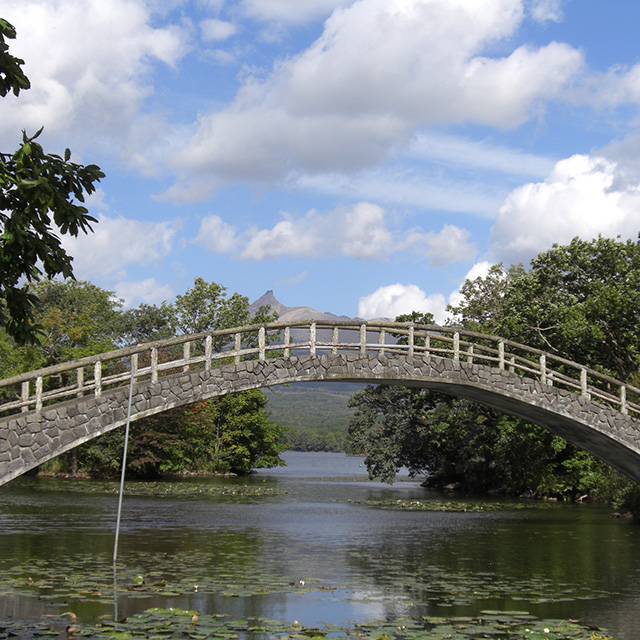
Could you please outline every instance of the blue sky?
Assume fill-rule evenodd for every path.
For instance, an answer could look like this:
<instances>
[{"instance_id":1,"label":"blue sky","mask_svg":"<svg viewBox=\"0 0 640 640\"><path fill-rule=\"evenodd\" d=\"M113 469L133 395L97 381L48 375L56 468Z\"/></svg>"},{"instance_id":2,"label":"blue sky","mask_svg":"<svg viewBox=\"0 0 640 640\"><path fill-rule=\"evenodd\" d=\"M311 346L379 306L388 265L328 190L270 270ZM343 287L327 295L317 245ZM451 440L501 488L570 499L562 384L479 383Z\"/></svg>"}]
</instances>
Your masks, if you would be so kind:
<instances>
[{"instance_id":1,"label":"blue sky","mask_svg":"<svg viewBox=\"0 0 640 640\"><path fill-rule=\"evenodd\" d=\"M556 243L598 236L636 238L640 229L640 47L637 42L640 3L621 0L105 0L4 0L0 12L19 30L11 52L23 58L33 89L0 102L0 149L15 148L22 128L32 133L44 124L43 144L56 153L70 146L75 162L99 164L107 174L88 207L100 221L92 235L64 241L74 258L76 275L117 293L129 306L166 301L187 290L198 276L255 299L271 288L285 306L305 305L350 316L390 317L413 310L431 311L440 322L465 278L484 274L490 263L524 262Z\"/></svg>"}]
</instances>

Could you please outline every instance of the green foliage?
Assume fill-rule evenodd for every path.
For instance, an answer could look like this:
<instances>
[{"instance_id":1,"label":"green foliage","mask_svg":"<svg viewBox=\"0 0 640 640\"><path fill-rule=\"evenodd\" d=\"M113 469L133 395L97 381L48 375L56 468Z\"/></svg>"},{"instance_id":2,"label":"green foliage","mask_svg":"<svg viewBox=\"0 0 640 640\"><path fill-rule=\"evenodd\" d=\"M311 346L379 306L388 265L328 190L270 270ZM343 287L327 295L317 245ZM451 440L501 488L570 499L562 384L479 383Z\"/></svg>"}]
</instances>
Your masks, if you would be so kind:
<instances>
[{"instance_id":1,"label":"green foliage","mask_svg":"<svg viewBox=\"0 0 640 640\"><path fill-rule=\"evenodd\" d=\"M283 463L278 456L284 449L283 438L285 431L283 427L271 422L265 410L267 400L259 390L251 390L240 393L227 395L192 406L186 413L186 431L192 447L194 461L199 468L219 472L248 473L254 468L273 467Z\"/></svg>"},{"instance_id":2,"label":"green foliage","mask_svg":"<svg viewBox=\"0 0 640 640\"><path fill-rule=\"evenodd\" d=\"M60 274L66 278L72 277L72 259L63 248L58 234L77 235L91 230L91 223L97 222L83 205L86 195L94 193L95 183L105 176L97 165L82 166L70 161L71 152L66 148L64 157L54 154L47 154L36 140L41 130L29 137L24 131L21 146L13 153L0 153L0 325L19 344L36 343L40 328L35 317L37 297L27 284L39 280L43 275L50 279ZM10 55L5 40L15 38L15 28L0 18L0 97L11 91L17 96L21 90L29 88L29 82L21 69L23 61Z\"/></svg>"},{"instance_id":3,"label":"green foliage","mask_svg":"<svg viewBox=\"0 0 640 640\"><path fill-rule=\"evenodd\" d=\"M133 422L130 427L127 461L127 473L129 477L148 478L159 477L168 473L224 473L247 474L253 469L283 465L279 455L284 449L285 428L271 421L265 409L267 401L260 391L252 390L212 399L183 408L178 408ZM115 477L119 473L124 442L124 429L118 429L78 448L77 463L80 471L93 477Z\"/></svg>"},{"instance_id":4,"label":"green foliage","mask_svg":"<svg viewBox=\"0 0 640 640\"><path fill-rule=\"evenodd\" d=\"M254 322L248 311L248 299L235 293L226 300L223 286L197 279L194 288L178 298L175 306L164 302L161 306L145 305L125 311L121 309L122 303L113 294L87 282L65 281L42 281L32 284L30 289L39 301L36 319L42 330L41 344L20 346L4 331L0 330L0 372L3 377L116 348L120 345L174 336L172 327L180 327L184 330L206 330L226 327L228 323ZM249 391L201 403L188 411L178 408L134 422L131 426L127 472L134 477L154 477L170 472L248 473L254 467L281 465L279 454L283 448L285 429L269 419L265 409L267 399L259 391ZM125 433L121 428L92 441L50 463L48 470L85 473L108 478L119 473ZM268 309L259 309L258 322L275 319ZM192 322L187 324L187 308Z\"/></svg>"},{"instance_id":5,"label":"green foliage","mask_svg":"<svg viewBox=\"0 0 640 640\"><path fill-rule=\"evenodd\" d=\"M4 378L115 348L122 332L121 313L121 301L115 298L112 293L87 282L43 280L32 284L29 290L39 301L34 317L41 329L40 344L21 345L4 330L0 329L0 377ZM0 391L0 398L6 392Z\"/></svg>"},{"instance_id":6,"label":"green foliage","mask_svg":"<svg viewBox=\"0 0 640 640\"><path fill-rule=\"evenodd\" d=\"M0 97L5 97L10 91L17 97L21 90L25 90L30 88L30 83L27 77L22 70L23 60L13 56L8 52L9 47L5 39L16 39L16 31L14 27L4 19L0 18Z\"/></svg>"},{"instance_id":7,"label":"green foliage","mask_svg":"<svg viewBox=\"0 0 640 640\"><path fill-rule=\"evenodd\" d=\"M544 430L466 400L452 398L427 390L383 386L370 386L352 396L351 405L357 409L349 428L351 452L365 454L367 467L371 476L391 483L399 468L405 465L411 476L429 474L428 482L433 487L457 482L465 489L478 492L499 491L509 494L519 494L527 490L541 494L542 483L548 470L562 465L567 455L567 444Z\"/></svg>"},{"instance_id":8,"label":"green foliage","mask_svg":"<svg viewBox=\"0 0 640 640\"><path fill-rule=\"evenodd\" d=\"M527 490L535 494L571 498L588 496L607 500L640 516L640 489L591 455L540 428L473 403L413 389L379 387L366 389L352 398L356 413L349 426L349 445L352 450L366 453L371 476L391 481L402 464L414 474L428 473L431 483L457 482L468 489L483 492L501 489L512 494ZM554 246L533 260L528 271L521 264L506 268L495 264L486 276L463 284L461 302L450 310L457 315L456 323L467 329L506 337L578 362L626 380L637 380L640 363L640 349L637 338L640 332L640 242L601 238L588 242L576 238L567 246ZM417 320L416 313L397 320Z\"/></svg>"},{"instance_id":9,"label":"green foliage","mask_svg":"<svg viewBox=\"0 0 640 640\"><path fill-rule=\"evenodd\" d=\"M504 269L501 264L494 266L487 277L466 282L462 289L463 299L453 310L465 327L509 338L550 352L611 374L624 380L637 373L640 363L640 349L637 338L640 333L640 315L636 312L640 307L640 241L622 241L601 237L589 242L576 238L567 246L556 246L533 259L527 272L519 265Z\"/></svg>"},{"instance_id":10,"label":"green foliage","mask_svg":"<svg viewBox=\"0 0 640 640\"><path fill-rule=\"evenodd\" d=\"M307 427L290 427L286 439L286 449L291 451L336 452L343 452L345 448L346 431L331 431L321 432L315 429Z\"/></svg>"},{"instance_id":11,"label":"green foliage","mask_svg":"<svg viewBox=\"0 0 640 640\"><path fill-rule=\"evenodd\" d=\"M262 306L255 315L251 317L248 298L237 293L227 296L225 287L214 282L208 284L203 278L195 278L193 287L182 295L178 295L174 304L168 307L174 331L180 334L198 333L210 330L217 330L252 324L266 323L277 319L277 314L270 313L270 309Z\"/></svg>"},{"instance_id":12,"label":"green foliage","mask_svg":"<svg viewBox=\"0 0 640 640\"><path fill-rule=\"evenodd\" d=\"M142 303L138 307L126 310L121 314L122 328L122 342L127 345L165 339L173 336L172 321L173 320L171 306L164 302L159 306Z\"/></svg>"}]
</instances>

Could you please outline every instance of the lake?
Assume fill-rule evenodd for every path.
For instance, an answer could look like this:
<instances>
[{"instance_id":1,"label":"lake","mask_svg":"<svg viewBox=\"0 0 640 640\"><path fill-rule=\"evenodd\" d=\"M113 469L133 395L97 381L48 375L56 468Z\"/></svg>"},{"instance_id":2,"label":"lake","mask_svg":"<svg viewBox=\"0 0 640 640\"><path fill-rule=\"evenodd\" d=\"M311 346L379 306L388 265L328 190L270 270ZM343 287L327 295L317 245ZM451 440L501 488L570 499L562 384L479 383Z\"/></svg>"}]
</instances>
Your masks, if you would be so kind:
<instances>
[{"instance_id":1,"label":"lake","mask_svg":"<svg viewBox=\"0 0 640 640\"><path fill-rule=\"evenodd\" d=\"M193 478L154 483L127 482L125 491L117 567L114 575L112 559L117 503L116 483L22 477L0 488L0 621L36 621L72 610L82 624L109 618L122 619L153 608L175 608L231 618L273 620L310 626L374 619L480 616L488 612L526 612L543 619L572 619L607 628L610 634L629 640L640 638L640 528L629 520L609 517L610 509L602 505L541 503L504 499L484 501L486 509L460 512L390 508L392 501L435 500L472 504L472 499L423 489L417 481L402 476L393 486L369 481L361 458L340 454L287 452L287 467L263 470L247 478Z\"/></svg>"}]
</instances>

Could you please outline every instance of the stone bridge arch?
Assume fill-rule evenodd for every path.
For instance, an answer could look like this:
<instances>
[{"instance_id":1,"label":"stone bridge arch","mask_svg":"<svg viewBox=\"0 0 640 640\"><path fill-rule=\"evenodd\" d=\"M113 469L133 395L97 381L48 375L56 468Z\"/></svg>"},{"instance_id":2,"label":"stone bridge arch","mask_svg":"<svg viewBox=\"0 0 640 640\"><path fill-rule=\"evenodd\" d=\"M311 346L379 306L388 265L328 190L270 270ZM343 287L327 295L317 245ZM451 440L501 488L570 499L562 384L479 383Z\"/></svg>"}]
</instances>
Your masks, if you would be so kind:
<instances>
[{"instance_id":1,"label":"stone bridge arch","mask_svg":"<svg viewBox=\"0 0 640 640\"><path fill-rule=\"evenodd\" d=\"M66 451L125 424L132 378L132 421L177 407L238 391L306 381L345 381L422 387L473 400L547 428L612 465L640 483L640 406L635 401L640 391L574 363L495 337L447 328L400 323L308 322L289 324L277 323L181 337L118 350L0 381L0 387L15 389L16 398L0 406L6 417L0 419L0 485Z\"/></svg>"}]
</instances>

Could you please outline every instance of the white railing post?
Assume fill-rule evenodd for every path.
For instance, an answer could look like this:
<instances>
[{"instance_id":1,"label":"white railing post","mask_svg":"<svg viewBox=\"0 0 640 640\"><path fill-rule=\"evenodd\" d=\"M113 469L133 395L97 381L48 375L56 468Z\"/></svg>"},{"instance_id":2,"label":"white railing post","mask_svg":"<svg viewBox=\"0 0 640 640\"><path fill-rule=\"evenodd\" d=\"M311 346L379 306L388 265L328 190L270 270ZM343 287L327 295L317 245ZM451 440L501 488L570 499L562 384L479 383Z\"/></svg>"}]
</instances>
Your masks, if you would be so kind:
<instances>
[{"instance_id":1,"label":"white railing post","mask_svg":"<svg viewBox=\"0 0 640 640\"><path fill-rule=\"evenodd\" d=\"M540 376L540 380L542 384L547 384L547 378L546 359L546 355L541 353L539 360Z\"/></svg>"},{"instance_id":2,"label":"white railing post","mask_svg":"<svg viewBox=\"0 0 640 640\"><path fill-rule=\"evenodd\" d=\"M332 354L335 354L334 355L338 353L338 347L337 347L339 340L339 330L337 326L335 326L332 331Z\"/></svg>"},{"instance_id":3,"label":"white railing post","mask_svg":"<svg viewBox=\"0 0 640 640\"><path fill-rule=\"evenodd\" d=\"M360 354L365 356L366 352L366 340L367 328L365 324L360 325Z\"/></svg>"},{"instance_id":4,"label":"white railing post","mask_svg":"<svg viewBox=\"0 0 640 640\"><path fill-rule=\"evenodd\" d=\"M35 395L36 403L35 408L38 413L42 410L43 402L42 396L43 388L43 378L40 376L36 378L35 391Z\"/></svg>"},{"instance_id":5,"label":"white railing post","mask_svg":"<svg viewBox=\"0 0 640 640\"><path fill-rule=\"evenodd\" d=\"M102 393L102 365L101 361L97 361L94 365L94 386L95 384L94 393L95 397L100 397Z\"/></svg>"},{"instance_id":6,"label":"white railing post","mask_svg":"<svg viewBox=\"0 0 640 640\"><path fill-rule=\"evenodd\" d=\"M505 347L504 343L501 339L498 344L499 360L499 369L504 371L505 367Z\"/></svg>"},{"instance_id":7,"label":"white railing post","mask_svg":"<svg viewBox=\"0 0 640 640\"><path fill-rule=\"evenodd\" d=\"M455 332L453 336L453 360L458 362L460 358L460 339L459 332Z\"/></svg>"},{"instance_id":8,"label":"white railing post","mask_svg":"<svg viewBox=\"0 0 640 640\"><path fill-rule=\"evenodd\" d=\"M580 381L581 395L586 398L589 399L588 387L587 370L583 367L580 371Z\"/></svg>"},{"instance_id":9,"label":"white railing post","mask_svg":"<svg viewBox=\"0 0 640 640\"><path fill-rule=\"evenodd\" d=\"M430 358L431 344L431 337L429 333L426 333L425 340L424 353L424 357L429 358Z\"/></svg>"},{"instance_id":10,"label":"white railing post","mask_svg":"<svg viewBox=\"0 0 640 640\"><path fill-rule=\"evenodd\" d=\"M29 398L29 390L30 382L27 380L22 383L21 392L21 399L23 403L27 403ZM21 409L22 412L28 412L28 404L24 404Z\"/></svg>"},{"instance_id":11,"label":"white railing post","mask_svg":"<svg viewBox=\"0 0 640 640\"><path fill-rule=\"evenodd\" d=\"M138 353L134 353L131 355L130 366L134 373L133 372L134 379L137 375L139 360L139 355Z\"/></svg>"},{"instance_id":12,"label":"white railing post","mask_svg":"<svg viewBox=\"0 0 640 640\"><path fill-rule=\"evenodd\" d=\"M309 353L312 357L316 355L316 322L311 322L309 329Z\"/></svg>"},{"instance_id":13,"label":"white railing post","mask_svg":"<svg viewBox=\"0 0 640 640\"><path fill-rule=\"evenodd\" d=\"M189 370L190 352L191 342L188 341L183 344L183 356L184 364L182 370L183 372L187 372Z\"/></svg>"},{"instance_id":14,"label":"white railing post","mask_svg":"<svg viewBox=\"0 0 640 640\"><path fill-rule=\"evenodd\" d=\"M235 354L234 359L234 363L237 364L240 362L240 356L239 352L241 351L241 333L237 332L234 336L234 350Z\"/></svg>"},{"instance_id":15,"label":"white railing post","mask_svg":"<svg viewBox=\"0 0 640 640\"><path fill-rule=\"evenodd\" d=\"M628 409L626 399L626 387L625 385L621 385L620 390L620 409L621 413L626 414L628 414Z\"/></svg>"},{"instance_id":16,"label":"white railing post","mask_svg":"<svg viewBox=\"0 0 640 640\"><path fill-rule=\"evenodd\" d=\"M284 330L284 355L285 359L290 357L290 347L289 347L291 335L291 328L287 325Z\"/></svg>"},{"instance_id":17,"label":"white railing post","mask_svg":"<svg viewBox=\"0 0 640 640\"><path fill-rule=\"evenodd\" d=\"M266 334L265 327L261 326L259 329L258 336L259 360L264 362L266 351L265 347L266 345Z\"/></svg>"},{"instance_id":18,"label":"white railing post","mask_svg":"<svg viewBox=\"0 0 640 640\"><path fill-rule=\"evenodd\" d=\"M151 380L152 384L157 383L158 381L158 349L154 346L151 351Z\"/></svg>"},{"instance_id":19,"label":"white railing post","mask_svg":"<svg viewBox=\"0 0 640 640\"><path fill-rule=\"evenodd\" d=\"M414 355L415 346L414 337L414 327L412 324L409 328L408 333L408 353L409 357Z\"/></svg>"},{"instance_id":20,"label":"white railing post","mask_svg":"<svg viewBox=\"0 0 640 640\"><path fill-rule=\"evenodd\" d=\"M469 364L473 364L474 345L472 344L468 346L467 353L467 361Z\"/></svg>"},{"instance_id":21,"label":"white railing post","mask_svg":"<svg viewBox=\"0 0 640 640\"><path fill-rule=\"evenodd\" d=\"M379 332L378 343L382 347L378 349L379 356L380 355L384 355L385 353L384 345L386 344L386 332L384 328L381 328Z\"/></svg>"},{"instance_id":22,"label":"white railing post","mask_svg":"<svg viewBox=\"0 0 640 640\"><path fill-rule=\"evenodd\" d=\"M207 335L205 339L205 371L210 371L212 362L212 335Z\"/></svg>"},{"instance_id":23,"label":"white railing post","mask_svg":"<svg viewBox=\"0 0 640 640\"><path fill-rule=\"evenodd\" d=\"M78 391L76 395L80 398L83 394L82 390L84 383L84 369L83 367L79 367L76 371L77 385Z\"/></svg>"}]
</instances>

